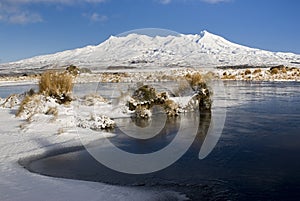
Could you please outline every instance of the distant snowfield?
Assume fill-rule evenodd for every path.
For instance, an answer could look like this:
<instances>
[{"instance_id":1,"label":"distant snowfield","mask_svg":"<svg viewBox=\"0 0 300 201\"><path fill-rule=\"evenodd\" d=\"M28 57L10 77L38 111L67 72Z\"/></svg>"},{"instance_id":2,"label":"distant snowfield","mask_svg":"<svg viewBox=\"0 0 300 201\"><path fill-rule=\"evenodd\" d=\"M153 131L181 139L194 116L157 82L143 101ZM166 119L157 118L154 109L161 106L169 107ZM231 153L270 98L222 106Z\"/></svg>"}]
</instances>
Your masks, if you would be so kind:
<instances>
[{"instance_id":1,"label":"distant snowfield","mask_svg":"<svg viewBox=\"0 0 300 201\"><path fill-rule=\"evenodd\" d=\"M102 71L111 66L124 66L135 67L144 69L151 68L158 69L156 68L182 67L209 68L219 66L237 65L270 66L275 65L300 66L300 55L291 53L273 52L252 48L233 43L221 37L203 30L200 34L190 35L186 35L159 37L161 36L151 37L143 35L132 34L122 37L118 37L112 36L102 43L96 46L91 46L60 52L54 54L39 56L15 62L0 65L1 72L23 72L26 70L41 70L59 68L72 64L82 67L90 68L94 71Z\"/></svg>"}]
</instances>

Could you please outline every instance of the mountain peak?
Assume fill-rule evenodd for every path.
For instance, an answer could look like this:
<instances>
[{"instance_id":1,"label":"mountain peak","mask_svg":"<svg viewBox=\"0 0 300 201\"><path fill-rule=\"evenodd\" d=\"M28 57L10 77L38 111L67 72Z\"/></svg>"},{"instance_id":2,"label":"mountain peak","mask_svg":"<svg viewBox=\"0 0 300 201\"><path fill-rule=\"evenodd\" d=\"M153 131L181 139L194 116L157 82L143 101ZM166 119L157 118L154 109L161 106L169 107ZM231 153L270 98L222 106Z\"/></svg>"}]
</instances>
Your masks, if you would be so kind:
<instances>
[{"instance_id":1,"label":"mountain peak","mask_svg":"<svg viewBox=\"0 0 300 201\"><path fill-rule=\"evenodd\" d=\"M110 66L123 66L146 67L154 66L158 67L175 66L210 67L230 65L262 65L264 66L281 64L291 66L299 65L300 55L289 53L281 53L271 52L247 47L233 43L219 36L204 30L199 34L191 35L193 34L168 35L160 36L132 33L122 36L110 36L107 40L96 46L89 46L72 50L65 51L54 54L35 57L15 62L0 65L0 68L31 69L40 69L55 68L62 66L73 64L78 66L102 70Z\"/></svg>"},{"instance_id":2,"label":"mountain peak","mask_svg":"<svg viewBox=\"0 0 300 201\"><path fill-rule=\"evenodd\" d=\"M204 35L210 34L212 33L210 33L206 30L204 30L200 32L200 34L203 38Z\"/></svg>"}]
</instances>

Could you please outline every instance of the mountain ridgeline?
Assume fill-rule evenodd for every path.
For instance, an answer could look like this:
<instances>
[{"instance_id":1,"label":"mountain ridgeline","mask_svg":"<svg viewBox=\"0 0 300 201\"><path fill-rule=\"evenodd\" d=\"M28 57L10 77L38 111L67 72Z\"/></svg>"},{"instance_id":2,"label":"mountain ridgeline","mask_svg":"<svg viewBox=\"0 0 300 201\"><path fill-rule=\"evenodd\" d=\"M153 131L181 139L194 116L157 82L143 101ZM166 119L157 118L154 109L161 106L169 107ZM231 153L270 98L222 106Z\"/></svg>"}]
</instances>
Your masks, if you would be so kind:
<instances>
[{"instance_id":1,"label":"mountain ridgeline","mask_svg":"<svg viewBox=\"0 0 300 201\"><path fill-rule=\"evenodd\" d=\"M44 55L0 65L0 70L9 69L13 72L25 70L35 70L56 69L73 64L77 66L88 68L95 70L103 70L114 67L142 68L161 67L211 67L240 65L267 66L277 65L296 66L300 66L300 55L291 53L273 52L252 48L233 43L219 36L213 34L203 30L200 34L190 35L181 34L176 36L158 36L152 37L144 35L135 34L131 34L121 37L112 36L100 44L95 46L88 46L81 48L59 52L54 54Z\"/></svg>"}]
</instances>

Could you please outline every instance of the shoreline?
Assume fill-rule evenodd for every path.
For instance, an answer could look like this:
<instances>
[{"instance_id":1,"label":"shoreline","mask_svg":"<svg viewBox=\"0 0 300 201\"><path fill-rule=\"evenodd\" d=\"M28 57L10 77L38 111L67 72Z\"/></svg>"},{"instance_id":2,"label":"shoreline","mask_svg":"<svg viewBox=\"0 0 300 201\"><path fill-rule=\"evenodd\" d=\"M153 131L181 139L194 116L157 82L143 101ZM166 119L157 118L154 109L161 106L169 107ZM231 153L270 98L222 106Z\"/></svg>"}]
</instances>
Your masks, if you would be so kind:
<instances>
[{"instance_id":1,"label":"shoreline","mask_svg":"<svg viewBox=\"0 0 300 201\"><path fill-rule=\"evenodd\" d=\"M133 82L133 80L136 82L153 82L169 80L177 80L181 77L186 75L189 73L199 72L210 79L215 79L239 81L277 81L282 82L287 81L291 81L300 82L300 68L290 67L281 66L267 67L261 67L263 68L255 67L236 68L232 67L219 67L210 69L194 68L182 68L170 69L164 68L159 70L143 71L137 72L120 70L112 71L114 70L109 70L101 72L89 73L85 73L75 76L75 83L79 83L102 82L106 83L111 82L115 83L118 82ZM40 74L30 74L0 75L0 86L19 85L37 83L40 77Z\"/></svg>"}]
</instances>

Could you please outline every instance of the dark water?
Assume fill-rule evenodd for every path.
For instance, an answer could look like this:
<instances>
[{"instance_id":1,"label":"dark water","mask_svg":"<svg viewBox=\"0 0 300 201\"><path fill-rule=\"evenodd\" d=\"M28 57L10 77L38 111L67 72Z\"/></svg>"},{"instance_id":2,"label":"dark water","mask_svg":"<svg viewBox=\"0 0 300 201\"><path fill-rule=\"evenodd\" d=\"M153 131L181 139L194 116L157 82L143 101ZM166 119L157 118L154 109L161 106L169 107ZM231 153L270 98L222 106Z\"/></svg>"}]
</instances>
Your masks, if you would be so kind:
<instances>
[{"instance_id":1,"label":"dark water","mask_svg":"<svg viewBox=\"0 0 300 201\"><path fill-rule=\"evenodd\" d=\"M185 193L192 200L300 200L300 83L290 82L281 83L263 82L225 82L226 90L228 97L228 103L233 104L227 108L227 117L221 138L211 154L203 160L198 160L198 154L212 119L211 113L202 113L197 136L191 147L177 162L163 170L153 173L141 175L134 175L115 172L100 164L85 150L78 150L74 152L57 154L24 165L31 171L51 176L96 181L122 185L148 186L153 188L172 189ZM145 153L157 151L172 141L180 124L180 119L173 119L168 122L162 132L150 140L131 139L116 129L117 136L111 139L114 144L127 151L135 153ZM96 141L91 147L98 145ZM180 118L192 118L184 116Z\"/></svg>"}]
</instances>

